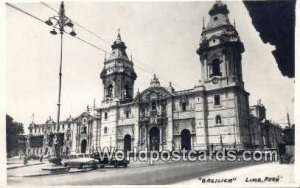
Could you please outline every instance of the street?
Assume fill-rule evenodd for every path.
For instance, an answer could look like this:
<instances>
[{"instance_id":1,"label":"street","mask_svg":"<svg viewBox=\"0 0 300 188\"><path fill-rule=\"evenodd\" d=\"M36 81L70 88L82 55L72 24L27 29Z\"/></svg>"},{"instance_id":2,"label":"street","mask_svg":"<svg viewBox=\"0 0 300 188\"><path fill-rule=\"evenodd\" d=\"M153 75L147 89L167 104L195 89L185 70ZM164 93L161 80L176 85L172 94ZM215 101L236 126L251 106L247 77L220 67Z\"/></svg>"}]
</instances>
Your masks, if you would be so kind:
<instances>
[{"instance_id":1,"label":"street","mask_svg":"<svg viewBox=\"0 0 300 188\"><path fill-rule=\"evenodd\" d=\"M256 162L177 162L179 163L160 164L148 166L122 168L107 168L81 173L64 174L33 177L14 177L12 173L8 169L8 185L56 185L112 185L110 184L118 185L122 184L127 185L133 184L138 185L149 184L147 185L166 184L170 184L183 181L202 176L230 169L251 165L260 164Z\"/></svg>"},{"instance_id":2,"label":"street","mask_svg":"<svg viewBox=\"0 0 300 188\"><path fill-rule=\"evenodd\" d=\"M185 181L180 182L175 184L187 186L193 185L200 186L208 186L212 184L216 184L211 182L217 180L222 180L226 179L229 180L233 180L232 182L228 181L227 182L217 183L217 184L221 185L238 185L245 184L252 187L266 185L273 187L294 187L295 180L294 177L294 164L280 164L277 162L270 163L264 163L257 165L234 169L228 171L224 171L207 175L205 176L200 176L196 178ZM273 169L271 170L265 170L267 169Z\"/></svg>"}]
</instances>

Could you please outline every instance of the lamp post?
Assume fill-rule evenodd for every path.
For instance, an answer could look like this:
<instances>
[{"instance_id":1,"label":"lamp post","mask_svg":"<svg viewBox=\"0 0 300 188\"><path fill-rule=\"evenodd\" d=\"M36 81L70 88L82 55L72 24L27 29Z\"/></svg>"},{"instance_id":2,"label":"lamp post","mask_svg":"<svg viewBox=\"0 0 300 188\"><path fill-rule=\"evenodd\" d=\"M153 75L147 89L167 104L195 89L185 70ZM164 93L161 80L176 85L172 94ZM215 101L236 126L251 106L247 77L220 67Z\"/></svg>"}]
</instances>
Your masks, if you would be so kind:
<instances>
[{"instance_id":1,"label":"lamp post","mask_svg":"<svg viewBox=\"0 0 300 188\"><path fill-rule=\"evenodd\" d=\"M222 134L220 134L220 142L221 148L223 151L223 141Z\"/></svg>"},{"instance_id":2,"label":"lamp post","mask_svg":"<svg viewBox=\"0 0 300 188\"><path fill-rule=\"evenodd\" d=\"M56 134L55 134L53 143L54 147L53 148L54 158L52 158L51 162L57 165L61 165L60 150L61 147L58 138L58 136L60 128L60 116L61 96L61 92L62 72L62 61L63 53L62 55L63 49L63 35L65 31L65 28L68 27L72 29L72 30L69 34L72 36L76 36L76 34L73 29L73 24L70 19L66 17L65 13L64 4L65 3L61 2L60 9L58 15L58 16L49 17L49 18L45 23L53 28L50 32L51 34L56 35L57 33L56 28L59 32L61 37L60 52L59 76L59 89L58 93L57 114L57 119Z\"/></svg>"}]
</instances>

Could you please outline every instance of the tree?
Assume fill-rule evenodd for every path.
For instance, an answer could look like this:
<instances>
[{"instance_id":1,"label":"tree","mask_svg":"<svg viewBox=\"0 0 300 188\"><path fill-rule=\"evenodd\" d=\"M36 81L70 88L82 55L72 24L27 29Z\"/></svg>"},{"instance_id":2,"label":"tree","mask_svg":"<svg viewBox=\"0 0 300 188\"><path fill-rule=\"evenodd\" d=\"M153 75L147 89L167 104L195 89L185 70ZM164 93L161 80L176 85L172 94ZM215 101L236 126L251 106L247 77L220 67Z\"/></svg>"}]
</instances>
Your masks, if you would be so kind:
<instances>
[{"instance_id":1,"label":"tree","mask_svg":"<svg viewBox=\"0 0 300 188\"><path fill-rule=\"evenodd\" d=\"M11 116L6 114L6 141L7 153L9 156L15 151L22 147L20 142L18 141L22 138L21 134L25 133L24 132L23 124L15 121L13 119Z\"/></svg>"}]
</instances>

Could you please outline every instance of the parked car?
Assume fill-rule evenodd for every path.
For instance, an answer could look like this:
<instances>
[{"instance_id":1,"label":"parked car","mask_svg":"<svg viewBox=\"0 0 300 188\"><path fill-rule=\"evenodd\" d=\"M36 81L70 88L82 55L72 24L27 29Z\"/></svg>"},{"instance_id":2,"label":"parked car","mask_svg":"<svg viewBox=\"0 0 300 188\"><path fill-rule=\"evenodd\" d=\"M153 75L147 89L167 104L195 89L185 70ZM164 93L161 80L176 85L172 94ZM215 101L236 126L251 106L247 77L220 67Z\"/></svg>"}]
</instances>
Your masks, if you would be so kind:
<instances>
[{"instance_id":1,"label":"parked car","mask_svg":"<svg viewBox=\"0 0 300 188\"><path fill-rule=\"evenodd\" d=\"M290 162L291 157L287 154L286 153L280 156L280 158L279 163L282 164L289 164Z\"/></svg>"},{"instance_id":2,"label":"parked car","mask_svg":"<svg viewBox=\"0 0 300 188\"><path fill-rule=\"evenodd\" d=\"M114 152L111 156L111 157L105 153L101 153L97 152L93 154L92 157L97 160L100 167L101 168L103 168L107 166L112 166L116 168L121 166L125 168L128 166L129 162L126 158L125 155L123 159L119 160L118 161L114 154Z\"/></svg>"},{"instance_id":3,"label":"parked car","mask_svg":"<svg viewBox=\"0 0 300 188\"><path fill-rule=\"evenodd\" d=\"M67 157L67 159L64 159L62 162L65 167L69 170L71 169L69 168L76 168L80 169L87 168L97 169L98 168L97 161L93 158L89 157L89 155L80 153L76 153L78 154L72 154Z\"/></svg>"}]
</instances>

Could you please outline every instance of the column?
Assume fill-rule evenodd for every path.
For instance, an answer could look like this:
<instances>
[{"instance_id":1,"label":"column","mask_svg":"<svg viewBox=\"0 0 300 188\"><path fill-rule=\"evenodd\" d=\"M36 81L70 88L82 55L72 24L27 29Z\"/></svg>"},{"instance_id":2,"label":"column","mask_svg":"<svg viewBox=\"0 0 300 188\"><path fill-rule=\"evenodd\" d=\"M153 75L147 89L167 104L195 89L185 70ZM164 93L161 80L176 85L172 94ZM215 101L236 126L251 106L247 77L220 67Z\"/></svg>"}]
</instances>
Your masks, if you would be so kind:
<instances>
[{"instance_id":1,"label":"column","mask_svg":"<svg viewBox=\"0 0 300 188\"><path fill-rule=\"evenodd\" d=\"M204 74L205 72L204 76L205 74L204 78L205 80L208 79L208 70L207 61L208 60L204 59Z\"/></svg>"},{"instance_id":2,"label":"column","mask_svg":"<svg viewBox=\"0 0 300 188\"><path fill-rule=\"evenodd\" d=\"M159 128L160 132L160 138L159 147L160 145L159 151L162 151L163 149L162 137L162 133L163 129L162 130L162 126L161 124Z\"/></svg>"},{"instance_id":3,"label":"column","mask_svg":"<svg viewBox=\"0 0 300 188\"><path fill-rule=\"evenodd\" d=\"M149 150L148 146L151 144L149 143L150 141L148 138L149 131L148 128L148 124L146 124L145 129L145 145Z\"/></svg>"},{"instance_id":4,"label":"column","mask_svg":"<svg viewBox=\"0 0 300 188\"><path fill-rule=\"evenodd\" d=\"M223 62L223 68L222 73L223 71L223 76L228 76L228 71L227 64L225 56L225 51L223 54L223 59L222 64Z\"/></svg>"}]
</instances>

